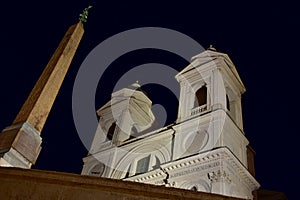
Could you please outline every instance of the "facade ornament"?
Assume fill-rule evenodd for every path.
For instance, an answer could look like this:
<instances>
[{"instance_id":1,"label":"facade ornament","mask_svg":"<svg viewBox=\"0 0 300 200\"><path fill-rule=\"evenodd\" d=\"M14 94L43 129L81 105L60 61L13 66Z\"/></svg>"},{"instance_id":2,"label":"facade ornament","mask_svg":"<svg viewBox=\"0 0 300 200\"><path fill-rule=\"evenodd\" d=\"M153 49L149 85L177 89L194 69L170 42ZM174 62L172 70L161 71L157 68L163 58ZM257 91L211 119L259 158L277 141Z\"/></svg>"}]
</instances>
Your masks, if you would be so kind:
<instances>
[{"instance_id":1,"label":"facade ornament","mask_svg":"<svg viewBox=\"0 0 300 200\"><path fill-rule=\"evenodd\" d=\"M139 83L138 79L136 82L130 85L132 87L136 89L140 88L141 86Z\"/></svg>"},{"instance_id":2,"label":"facade ornament","mask_svg":"<svg viewBox=\"0 0 300 200\"><path fill-rule=\"evenodd\" d=\"M216 170L218 171L214 171L207 174L207 175L209 179L212 183L217 182L222 182L227 181L225 182L231 183L231 180L228 174L229 173L224 172L226 171Z\"/></svg>"},{"instance_id":3,"label":"facade ornament","mask_svg":"<svg viewBox=\"0 0 300 200\"><path fill-rule=\"evenodd\" d=\"M88 12L90 8L91 10L92 6L89 5L88 7L83 10L83 11L79 16L79 21L82 23L86 23L87 22Z\"/></svg>"},{"instance_id":4,"label":"facade ornament","mask_svg":"<svg viewBox=\"0 0 300 200\"><path fill-rule=\"evenodd\" d=\"M215 49L211 43L208 49L208 50L215 51L216 51L216 47Z\"/></svg>"}]
</instances>

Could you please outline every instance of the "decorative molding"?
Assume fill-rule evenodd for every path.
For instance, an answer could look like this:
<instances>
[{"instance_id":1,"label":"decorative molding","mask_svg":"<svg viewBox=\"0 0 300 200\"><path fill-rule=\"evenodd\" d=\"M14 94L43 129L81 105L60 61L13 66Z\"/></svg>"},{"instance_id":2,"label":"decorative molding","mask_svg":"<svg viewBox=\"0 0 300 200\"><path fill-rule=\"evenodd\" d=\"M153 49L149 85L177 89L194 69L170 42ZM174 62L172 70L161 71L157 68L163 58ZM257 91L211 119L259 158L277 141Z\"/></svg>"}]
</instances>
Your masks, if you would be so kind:
<instances>
[{"instance_id":1,"label":"decorative molding","mask_svg":"<svg viewBox=\"0 0 300 200\"><path fill-rule=\"evenodd\" d=\"M143 155L147 154L155 156L159 159L160 163L165 163L171 160L171 153L169 149L165 147L165 146L162 142L162 141L157 140L157 142L153 143L147 142L149 143L141 143L140 145L133 147L135 148L130 149L126 155L119 159L118 163L116 163L115 168L115 169L112 174L112 178L121 178L122 173L126 173L125 170L137 157L139 154ZM155 177L150 176L152 177L147 177L147 179L150 179ZM130 146L132 145L127 145Z\"/></svg>"},{"instance_id":2,"label":"decorative molding","mask_svg":"<svg viewBox=\"0 0 300 200\"><path fill-rule=\"evenodd\" d=\"M86 23L87 22L88 12L90 8L91 10L92 6L89 5L87 8L85 8L79 16L79 21L82 23Z\"/></svg>"},{"instance_id":3,"label":"decorative molding","mask_svg":"<svg viewBox=\"0 0 300 200\"><path fill-rule=\"evenodd\" d=\"M175 178L181 176L183 176L197 172L199 172L213 168L217 167L221 165L220 161L217 161L217 162L205 164L206 165L199 166L185 170L180 172L176 172L176 173L170 175L170 178ZM180 167L176 166L176 167L181 168L181 167L185 167L188 163L182 163L181 162ZM173 167L172 165L171 169L175 169L177 168L173 168Z\"/></svg>"},{"instance_id":4,"label":"decorative molding","mask_svg":"<svg viewBox=\"0 0 300 200\"><path fill-rule=\"evenodd\" d=\"M231 183L231 180L228 173L227 174L225 170L216 170L218 171L214 171L207 174L209 179L212 183L217 182L222 182L226 181L227 183Z\"/></svg>"},{"instance_id":5,"label":"decorative molding","mask_svg":"<svg viewBox=\"0 0 300 200\"><path fill-rule=\"evenodd\" d=\"M199 113L204 114L202 113L208 110L207 105L206 103L205 105L199 106L195 108L192 108L191 111L191 116L198 114L201 114Z\"/></svg>"},{"instance_id":6,"label":"decorative molding","mask_svg":"<svg viewBox=\"0 0 300 200\"><path fill-rule=\"evenodd\" d=\"M163 182L156 179L160 177L163 178L163 174L167 174L167 184L169 184L181 177L192 176L190 175L196 174L203 173L207 174L208 180L211 180L213 182L217 182L224 181L228 183L232 183L233 179L230 174L234 174L241 183L244 184L252 191L260 187L259 183L255 179L242 164L233 154L227 147L223 147L204 153L199 154L163 165L162 165L160 169L139 175L136 177L132 177L128 180L139 182L153 182L153 178L157 182ZM229 170L229 172L226 171Z\"/></svg>"}]
</instances>

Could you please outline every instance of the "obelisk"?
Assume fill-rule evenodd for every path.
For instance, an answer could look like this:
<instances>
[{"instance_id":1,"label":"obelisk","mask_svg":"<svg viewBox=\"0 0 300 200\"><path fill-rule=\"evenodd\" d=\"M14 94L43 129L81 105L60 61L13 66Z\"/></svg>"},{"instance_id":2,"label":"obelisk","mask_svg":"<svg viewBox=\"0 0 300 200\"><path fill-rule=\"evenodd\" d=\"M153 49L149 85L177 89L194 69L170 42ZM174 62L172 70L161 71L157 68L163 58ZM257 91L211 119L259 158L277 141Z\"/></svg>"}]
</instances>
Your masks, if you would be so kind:
<instances>
[{"instance_id":1,"label":"obelisk","mask_svg":"<svg viewBox=\"0 0 300 200\"><path fill-rule=\"evenodd\" d=\"M84 32L83 24L86 20L87 16L86 8L83 14L80 15L80 21L74 25L70 26L60 43L35 85L12 124L3 130L0 134L0 166L8 166L26 168L30 168L36 161L41 149L42 139L40 135L50 111L67 72Z\"/></svg>"}]
</instances>

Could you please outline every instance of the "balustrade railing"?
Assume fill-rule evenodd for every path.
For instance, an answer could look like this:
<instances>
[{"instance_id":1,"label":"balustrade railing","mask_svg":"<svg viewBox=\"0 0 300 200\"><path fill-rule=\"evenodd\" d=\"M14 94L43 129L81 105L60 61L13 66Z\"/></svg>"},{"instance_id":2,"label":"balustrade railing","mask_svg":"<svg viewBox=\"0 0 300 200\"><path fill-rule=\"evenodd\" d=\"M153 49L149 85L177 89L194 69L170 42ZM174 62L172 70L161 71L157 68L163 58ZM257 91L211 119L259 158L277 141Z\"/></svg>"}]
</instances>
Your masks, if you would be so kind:
<instances>
[{"instance_id":1,"label":"balustrade railing","mask_svg":"<svg viewBox=\"0 0 300 200\"><path fill-rule=\"evenodd\" d=\"M202 105L198 107L194 108L191 110L191 114L192 116L203 112L206 111L207 111L207 104L203 104L205 105Z\"/></svg>"}]
</instances>

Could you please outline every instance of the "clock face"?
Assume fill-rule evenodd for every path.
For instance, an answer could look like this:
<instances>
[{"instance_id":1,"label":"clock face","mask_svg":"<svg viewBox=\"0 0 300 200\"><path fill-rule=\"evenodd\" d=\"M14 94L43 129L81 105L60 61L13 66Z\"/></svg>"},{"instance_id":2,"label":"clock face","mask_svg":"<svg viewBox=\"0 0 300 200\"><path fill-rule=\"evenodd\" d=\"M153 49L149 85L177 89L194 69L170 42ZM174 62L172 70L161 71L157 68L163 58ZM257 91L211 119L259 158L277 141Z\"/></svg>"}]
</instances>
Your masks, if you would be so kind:
<instances>
[{"instance_id":1,"label":"clock face","mask_svg":"<svg viewBox=\"0 0 300 200\"><path fill-rule=\"evenodd\" d=\"M89 175L95 176L99 177L102 176L103 172L104 172L105 166L103 163L99 163L94 166L92 168L89 173Z\"/></svg>"}]
</instances>

